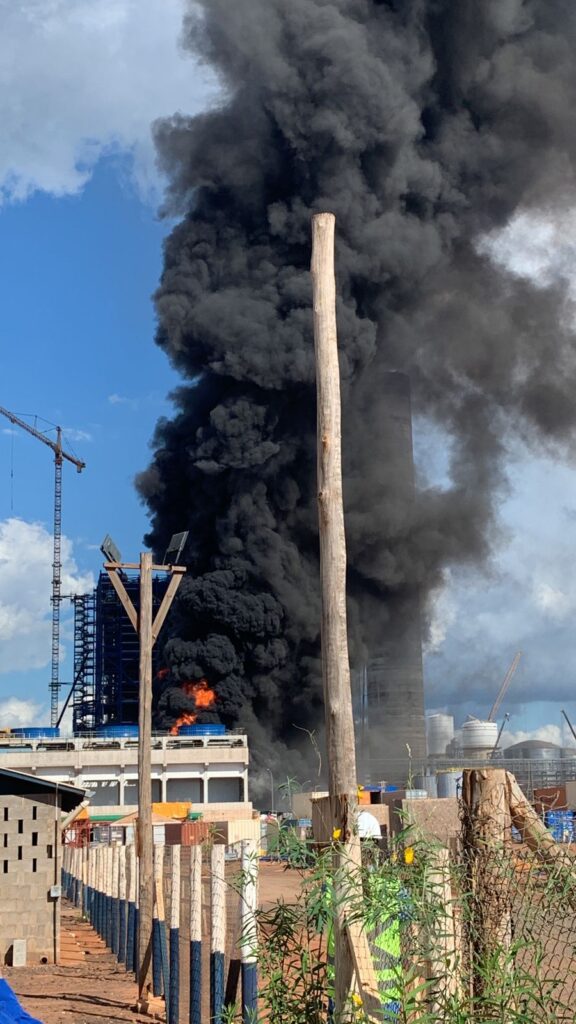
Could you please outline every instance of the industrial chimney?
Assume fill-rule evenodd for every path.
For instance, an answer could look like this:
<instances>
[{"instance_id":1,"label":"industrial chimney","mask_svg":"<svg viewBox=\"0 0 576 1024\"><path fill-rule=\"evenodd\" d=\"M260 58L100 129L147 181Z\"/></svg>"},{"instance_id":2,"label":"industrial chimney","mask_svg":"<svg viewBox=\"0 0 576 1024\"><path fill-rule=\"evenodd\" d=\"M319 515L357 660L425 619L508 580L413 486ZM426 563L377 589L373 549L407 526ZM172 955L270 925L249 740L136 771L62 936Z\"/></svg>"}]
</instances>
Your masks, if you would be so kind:
<instances>
[{"instance_id":1,"label":"industrial chimney","mask_svg":"<svg viewBox=\"0 0 576 1024\"><path fill-rule=\"evenodd\" d=\"M379 638L370 654L370 659L356 675L358 774L361 781L374 783L383 780L404 786L411 766L417 770L426 760L426 741L423 682L420 593L412 587L400 586L386 595ZM408 509L413 505L415 496L410 385L407 375L395 372L385 375L381 398L383 437L378 439L379 449L383 452L399 505Z\"/></svg>"}]
</instances>

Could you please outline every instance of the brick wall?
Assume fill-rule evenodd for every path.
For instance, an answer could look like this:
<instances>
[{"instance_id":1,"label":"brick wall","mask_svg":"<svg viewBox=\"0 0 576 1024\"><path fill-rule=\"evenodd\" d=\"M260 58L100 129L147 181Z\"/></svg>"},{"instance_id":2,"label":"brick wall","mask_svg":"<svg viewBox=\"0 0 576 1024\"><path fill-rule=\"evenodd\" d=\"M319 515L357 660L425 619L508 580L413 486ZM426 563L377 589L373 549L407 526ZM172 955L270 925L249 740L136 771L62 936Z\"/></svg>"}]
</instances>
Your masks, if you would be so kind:
<instances>
[{"instance_id":1,"label":"brick wall","mask_svg":"<svg viewBox=\"0 0 576 1024\"><path fill-rule=\"evenodd\" d=\"M48 794L44 796L0 796L0 962L4 963L10 960L12 943L17 939L25 939L27 946L27 961L31 964L59 959L59 901L50 897L50 887L59 881L60 850L59 845L60 830L55 824L55 796Z\"/></svg>"}]
</instances>

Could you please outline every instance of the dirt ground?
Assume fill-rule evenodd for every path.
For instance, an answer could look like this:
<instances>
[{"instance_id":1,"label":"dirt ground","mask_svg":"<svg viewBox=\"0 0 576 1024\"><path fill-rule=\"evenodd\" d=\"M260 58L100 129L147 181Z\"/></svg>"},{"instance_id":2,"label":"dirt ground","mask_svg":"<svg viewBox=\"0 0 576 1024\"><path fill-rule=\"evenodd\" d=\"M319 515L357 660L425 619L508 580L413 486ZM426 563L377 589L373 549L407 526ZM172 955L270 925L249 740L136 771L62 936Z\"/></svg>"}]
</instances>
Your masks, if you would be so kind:
<instances>
[{"instance_id":1,"label":"dirt ground","mask_svg":"<svg viewBox=\"0 0 576 1024\"><path fill-rule=\"evenodd\" d=\"M99 1024L104 1021L129 1021L133 1024L140 1022L150 1024L151 1017L136 1013L133 1008L136 995L136 986L132 976L127 974L86 922L82 922L78 911L64 901L62 909L61 964L55 965L30 966L23 968L4 968L4 976L16 993L26 1010L45 1024ZM287 902L297 901L302 878L298 872L286 869L280 864L261 862L259 891L260 903L264 908L281 899ZM151 1014L164 1020L164 1005L162 1000L152 1000ZM181 1004L181 1020L188 1020L187 1007Z\"/></svg>"}]
</instances>

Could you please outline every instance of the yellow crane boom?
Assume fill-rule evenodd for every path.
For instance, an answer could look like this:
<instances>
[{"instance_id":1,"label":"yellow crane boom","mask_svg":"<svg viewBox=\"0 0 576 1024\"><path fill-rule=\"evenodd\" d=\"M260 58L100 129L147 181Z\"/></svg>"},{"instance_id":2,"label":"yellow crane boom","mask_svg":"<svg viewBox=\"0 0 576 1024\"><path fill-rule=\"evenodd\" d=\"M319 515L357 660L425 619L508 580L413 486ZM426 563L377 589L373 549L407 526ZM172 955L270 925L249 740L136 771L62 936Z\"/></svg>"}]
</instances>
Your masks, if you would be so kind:
<instances>
[{"instance_id":1,"label":"yellow crane boom","mask_svg":"<svg viewBox=\"0 0 576 1024\"><path fill-rule=\"evenodd\" d=\"M494 721L503 699L510 685L515 674L523 653L519 650L516 654L510 666L491 709L488 718L489 723Z\"/></svg>"}]
</instances>

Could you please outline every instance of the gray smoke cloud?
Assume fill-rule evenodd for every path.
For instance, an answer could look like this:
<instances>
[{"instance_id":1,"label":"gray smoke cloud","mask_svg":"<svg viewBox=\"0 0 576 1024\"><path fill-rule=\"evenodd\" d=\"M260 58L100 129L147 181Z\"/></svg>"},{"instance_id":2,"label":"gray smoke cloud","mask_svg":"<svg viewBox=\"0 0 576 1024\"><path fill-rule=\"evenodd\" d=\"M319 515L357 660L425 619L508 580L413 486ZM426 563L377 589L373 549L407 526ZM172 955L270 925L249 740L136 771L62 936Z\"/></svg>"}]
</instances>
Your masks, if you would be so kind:
<instances>
[{"instance_id":1,"label":"gray smoke cloud","mask_svg":"<svg viewBox=\"0 0 576 1024\"><path fill-rule=\"evenodd\" d=\"M168 184L165 211L181 219L166 242L163 276L156 296L158 343L186 381L174 396L176 415L157 426L152 463L137 481L152 516L150 543L161 553L172 531L190 528L189 565L165 658L172 669L169 686L203 673L218 692L217 714L229 725L248 724L260 762L297 743L298 728L311 728L320 715L318 553L315 496L315 415L310 275L310 215L329 209L337 216L338 315L344 410L344 462L352 658L358 660L380 643L389 604L432 592L449 565L475 565L486 557L497 533L497 502L506 482L504 467L509 437L542 438L562 452L573 439L576 419L574 342L561 286L539 289L503 273L478 246L479 237L504 225L517 209L561 206L574 183L576 80L576 7L565 0L228 0L200 0L185 18L183 43L218 71L224 92L220 106L192 119L178 114L155 125L156 145ZM449 487L420 487L415 503L398 481L382 398L391 370L409 375L414 407L452 436Z\"/></svg>"}]
</instances>

